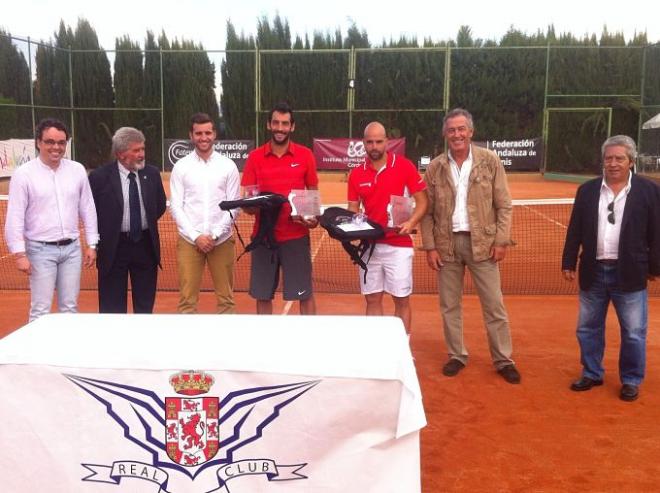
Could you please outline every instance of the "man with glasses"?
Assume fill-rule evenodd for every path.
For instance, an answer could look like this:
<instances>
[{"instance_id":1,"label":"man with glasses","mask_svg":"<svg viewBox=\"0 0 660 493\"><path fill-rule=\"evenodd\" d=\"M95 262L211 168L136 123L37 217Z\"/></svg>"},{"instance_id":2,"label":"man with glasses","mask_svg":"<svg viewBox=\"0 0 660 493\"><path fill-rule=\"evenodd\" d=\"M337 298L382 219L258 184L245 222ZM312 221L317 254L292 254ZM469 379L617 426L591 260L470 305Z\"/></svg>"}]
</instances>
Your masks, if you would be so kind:
<instances>
[{"instance_id":1,"label":"man with glasses","mask_svg":"<svg viewBox=\"0 0 660 493\"><path fill-rule=\"evenodd\" d=\"M606 140L602 146L603 176L586 182L578 188L567 232L562 261L562 273L566 280L573 281L579 252L579 314L577 326L577 338L581 349L582 377L570 385L572 391L586 391L603 384L604 369L602 363L605 345L605 323L608 306L611 301L616 311L621 331L621 343L619 356L620 398L625 401L636 401L645 372L647 320L648 316L647 282L660 274L660 187L652 181L634 174L633 169L636 157L636 144L629 136L617 135Z\"/></svg>"},{"instance_id":2,"label":"man with glasses","mask_svg":"<svg viewBox=\"0 0 660 493\"><path fill-rule=\"evenodd\" d=\"M467 365L468 353L463 336L462 302L465 267L469 269L479 296L487 332L491 358L498 374L508 383L519 384L521 377L512 359L512 345L508 317L503 301L498 264L506 255L507 248L511 243L512 204L504 168L498 156L493 151L472 145L474 131L473 118L468 111L458 108L448 112L443 121L443 136L447 142L448 151L435 158L428 167L425 174L429 203L427 211L421 222L423 248L426 252L428 266L437 272L445 339L449 358L442 370L445 376L454 377Z\"/></svg>"},{"instance_id":3,"label":"man with glasses","mask_svg":"<svg viewBox=\"0 0 660 493\"><path fill-rule=\"evenodd\" d=\"M57 291L58 308L60 312L76 313L80 285L81 263L90 268L96 259L96 246L99 240L96 211L86 172L82 164L63 158L69 136L66 126L60 121L53 119L43 119L36 128L36 143L39 153L38 157L24 164L15 170L10 183L8 208L5 226L5 236L10 252L15 256L17 269L29 276L31 295L29 319L31 321L49 312L52 304L53 290ZM87 247L82 256L79 238L79 223L81 219L84 225Z\"/></svg>"}]
</instances>

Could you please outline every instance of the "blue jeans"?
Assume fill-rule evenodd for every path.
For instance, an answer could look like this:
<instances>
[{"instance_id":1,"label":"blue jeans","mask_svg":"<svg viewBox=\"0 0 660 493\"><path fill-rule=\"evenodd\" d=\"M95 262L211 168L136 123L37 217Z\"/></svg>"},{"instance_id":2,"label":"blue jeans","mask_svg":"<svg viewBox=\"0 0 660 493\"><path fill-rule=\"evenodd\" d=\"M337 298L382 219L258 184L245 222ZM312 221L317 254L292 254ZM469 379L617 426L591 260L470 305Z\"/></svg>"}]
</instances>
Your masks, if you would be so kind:
<instances>
[{"instance_id":1,"label":"blue jeans","mask_svg":"<svg viewBox=\"0 0 660 493\"><path fill-rule=\"evenodd\" d=\"M626 293L617 288L617 265L608 265L599 263L593 285L588 291L580 291L580 303L577 336L581 351L581 362L583 366L583 376L597 380L603 379L604 370L602 363L605 345L605 323L609 302L612 301L620 324L621 340L619 358L619 375L622 384L638 385L642 382L645 372L647 323L648 315L647 289Z\"/></svg>"},{"instance_id":2,"label":"blue jeans","mask_svg":"<svg viewBox=\"0 0 660 493\"><path fill-rule=\"evenodd\" d=\"M77 309L82 262L81 246L79 239L66 246L45 245L41 242L26 240L26 253L31 265L30 285L31 295L31 304L29 316L29 322L50 312L54 290L57 290L58 308L60 312L76 313Z\"/></svg>"}]
</instances>

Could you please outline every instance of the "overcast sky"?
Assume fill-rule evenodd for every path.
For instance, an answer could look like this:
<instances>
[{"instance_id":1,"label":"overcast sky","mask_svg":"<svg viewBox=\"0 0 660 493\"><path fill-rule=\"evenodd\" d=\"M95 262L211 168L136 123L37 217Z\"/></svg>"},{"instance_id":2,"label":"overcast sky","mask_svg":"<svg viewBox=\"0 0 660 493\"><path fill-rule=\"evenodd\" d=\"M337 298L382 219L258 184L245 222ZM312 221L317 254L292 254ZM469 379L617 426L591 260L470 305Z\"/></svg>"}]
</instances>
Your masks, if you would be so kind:
<instances>
[{"instance_id":1,"label":"overcast sky","mask_svg":"<svg viewBox=\"0 0 660 493\"><path fill-rule=\"evenodd\" d=\"M553 24L557 33L570 32L577 36L594 33L600 35L605 24L611 32L622 31L628 41L637 32L646 32L650 42L660 42L660 26L657 0L600 1L584 0L523 1L511 0L474 0L464 3L414 0L391 3L361 2L353 0L334 0L327 2L293 0L289 1L241 0L232 1L204 0L175 1L171 0L116 0L109 2L92 2L88 0L22 0L2 8L0 26L14 35L39 40L49 40L62 19L74 29L79 17L87 18L95 29L104 48L113 50L115 38L127 34L142 45L147 29L157 33L164 29L169 38L180 37L203 43L205 49L223 49L225 41L225 23L229 18L240 33L255 34L257 19L265 15L272 20L277 12L288 20L293 35L340 29L344 35L352 22L366 31L372 44L380 44L383 39L397 38L401 35L416 36L420 42L425 36L440 40L454 39L460 25L471 26L474 38L499 39L511 25L528 33L535 33L539 28L544 32L549 24Z\"/></svg>"}]
</instances>

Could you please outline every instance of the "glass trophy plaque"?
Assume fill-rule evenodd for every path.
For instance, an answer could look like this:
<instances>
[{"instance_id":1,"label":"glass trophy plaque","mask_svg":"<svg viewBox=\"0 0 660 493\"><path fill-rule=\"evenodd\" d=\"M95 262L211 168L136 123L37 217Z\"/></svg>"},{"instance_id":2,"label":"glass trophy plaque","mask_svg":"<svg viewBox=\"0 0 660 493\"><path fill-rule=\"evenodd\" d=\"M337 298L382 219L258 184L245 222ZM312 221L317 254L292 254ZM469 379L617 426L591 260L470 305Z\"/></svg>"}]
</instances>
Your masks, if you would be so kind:
<instances>
[{"instance_id":1,"label":"glass trophy plaque","mask_svg":"<svg viewBox=\"0 0 660 493\"><path fill-rule=\"evenodd\" d=\"M305 219L313 219L319 217L321 214L320 207L321 205L320 194L318 190L292 190L289 195L288 199L291 205L291 216L300 216Z\"/></svg>"},{"instance_id":2,"label":"glass trophy plaque","mask_svg":"<svg viewBox=\"0 0 660 493\"><path fill-rule=\"evenodd\" d=\"M251 198L256 197L260 193L258 185L247 185L243 187L243 198Z\"/></svg>"},{"instance_id":3,"label":"glass trophy plaque","mask_svg":"<svg viewBox=\"0 0 660 493\"><path fill-rule=\"evenodd\" d=\"M393 195L390 198L390 202L387 208L388 216L388 227L393 228L397 228L407 221L412 217L414 206L413 198Z\"/></svg>"}]
</instances>

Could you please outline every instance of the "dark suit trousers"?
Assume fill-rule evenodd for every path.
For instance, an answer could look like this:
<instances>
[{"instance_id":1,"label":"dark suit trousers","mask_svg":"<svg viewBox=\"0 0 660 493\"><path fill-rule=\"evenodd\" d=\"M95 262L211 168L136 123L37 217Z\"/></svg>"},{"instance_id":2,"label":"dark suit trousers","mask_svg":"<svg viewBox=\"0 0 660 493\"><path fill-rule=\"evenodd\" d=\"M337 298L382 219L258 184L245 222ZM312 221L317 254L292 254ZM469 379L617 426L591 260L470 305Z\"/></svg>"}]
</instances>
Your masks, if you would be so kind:
<instances>
[{"instance_id":1,"label":"dark suit trousers","mask_svg":"<svg viewBox=\"0 0 660 493\"><path fill-rule=\"evenodd\" d=\"M140 242L132 242L125 233L121 234L112 268L107 272L99 273L98 285L99 289L99 313L127 313L127 298L128 280L129 274L131 281L133 309L134 313L152 313L155 300L158 267L155 261L148 231L144 231Z\"/></svg>"}]
</instances>

